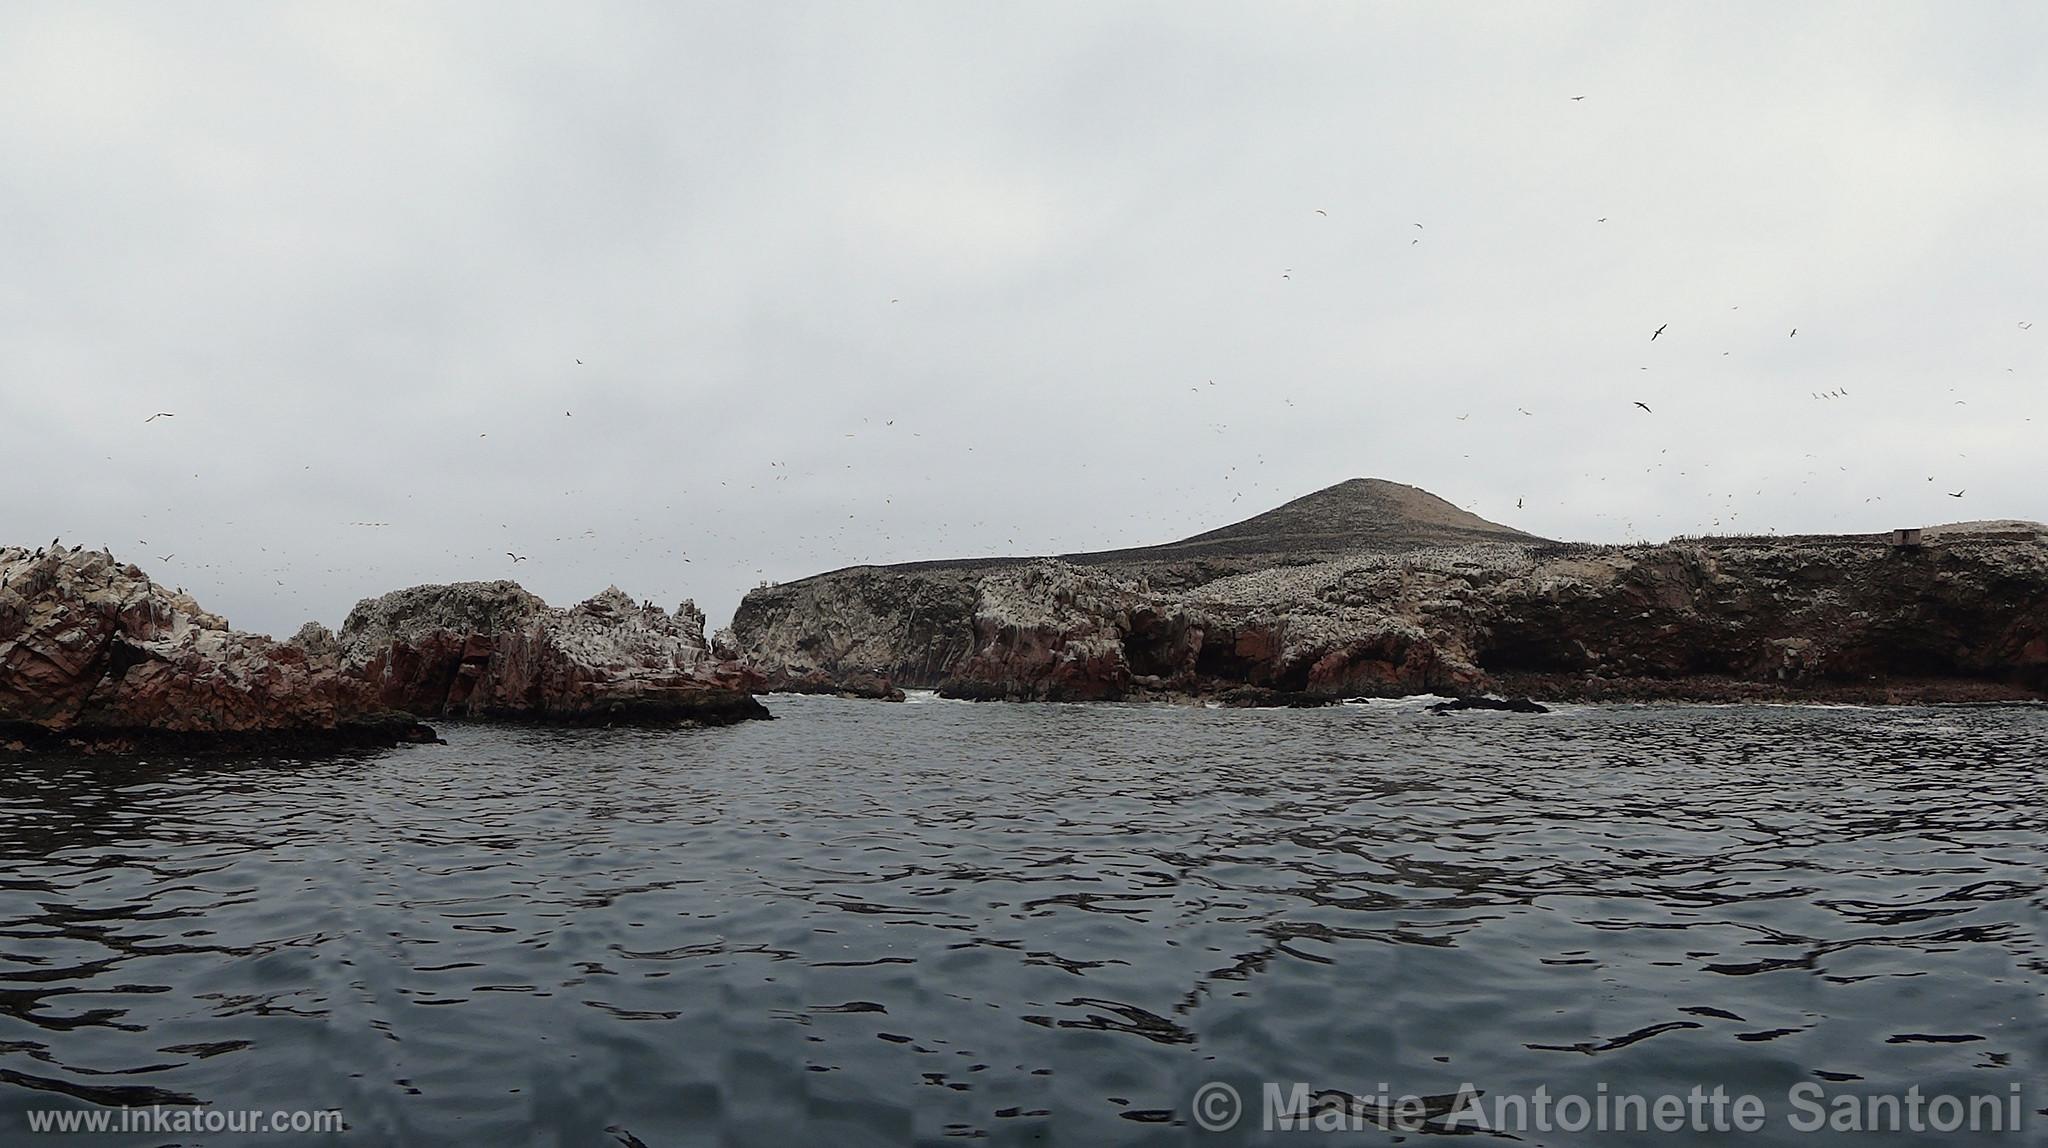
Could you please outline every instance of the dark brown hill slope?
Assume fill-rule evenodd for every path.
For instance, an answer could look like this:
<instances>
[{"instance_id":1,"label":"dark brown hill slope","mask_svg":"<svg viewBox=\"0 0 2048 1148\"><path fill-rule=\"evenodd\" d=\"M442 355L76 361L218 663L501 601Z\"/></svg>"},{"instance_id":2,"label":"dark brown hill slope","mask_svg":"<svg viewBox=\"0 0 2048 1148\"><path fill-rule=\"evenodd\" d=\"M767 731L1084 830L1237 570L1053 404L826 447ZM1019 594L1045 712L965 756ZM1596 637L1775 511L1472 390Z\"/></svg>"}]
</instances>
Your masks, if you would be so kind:
<instances>
[{"instance_id":1,"label":"dark brown hill slope","mask_svg":"<svg viewBox=\"0 0 2048 1148\"><path fill-rule=\"evenodd\" d=\"M1363 551L1394 551L1482 542L1533 544L1547 540L1476 516L1419 487L1372 478L1357 478L1335 484L1248 519L1179 541L1155 546L1064 556L1065 561L1081 565L1171 562L1210 558L1263 559L1255 566L1272 566Z\"/></svg>"}]
</instances>

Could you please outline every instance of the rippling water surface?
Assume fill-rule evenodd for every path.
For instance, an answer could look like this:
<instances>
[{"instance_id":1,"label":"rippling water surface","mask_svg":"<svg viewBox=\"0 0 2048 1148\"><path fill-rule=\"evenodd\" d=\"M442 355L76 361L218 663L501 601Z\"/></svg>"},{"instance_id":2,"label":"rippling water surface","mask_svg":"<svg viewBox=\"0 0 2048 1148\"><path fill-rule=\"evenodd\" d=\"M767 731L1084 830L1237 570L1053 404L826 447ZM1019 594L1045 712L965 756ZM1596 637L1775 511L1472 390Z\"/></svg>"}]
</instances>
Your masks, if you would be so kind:
<instances>
[{"instance_id":1,"label":"rippling water surface","mask_svg":"<svg viewBox=\"0 0 2048 1148\"><path fill-rule=\"evenodd\" d=\"M343 1112L344 1134L263 1143L518 1145L905 1144L967 1138L1070 1145L1297 1142L1303 1135L1258 1129L1261 1081L1352 1093L1682 1092L1698 1083L1772 1099L1772 1127L1746 1142L1789 1142L1782 1100L1801 1081L1840 1092L2023 1093L2031 1126L1988 1142L2042 1144L2048 1073L2048 713L2039 709L1583 708L1546 715L1429 715L1412 705L1277 711L774 700L779 721L671 732L451 726L447 745L307 762L12 763L0 767L0 1139L13 1144L33 1109L158 1103ZM1232 1083L1253 1111L1225 1134L1199 1128L1191 1101L1207 1081ZM1524 1143L1644 1143L1591 1133L1521 1135ZM235 1135L157 1136L106 1143L243 1143ZM1367 1123L1349 1142L1396 1139Z\"/></svg>"}]
</instances>

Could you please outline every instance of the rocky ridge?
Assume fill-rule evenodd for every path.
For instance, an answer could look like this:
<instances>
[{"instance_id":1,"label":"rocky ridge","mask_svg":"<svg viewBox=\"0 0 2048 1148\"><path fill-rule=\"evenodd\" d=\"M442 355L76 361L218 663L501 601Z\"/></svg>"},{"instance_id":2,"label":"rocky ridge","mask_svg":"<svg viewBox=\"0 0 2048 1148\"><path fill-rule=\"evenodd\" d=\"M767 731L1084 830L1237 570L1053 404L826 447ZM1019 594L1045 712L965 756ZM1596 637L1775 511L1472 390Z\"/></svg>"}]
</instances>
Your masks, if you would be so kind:
<instances>
[{"instance_id":1,"label":"rocky ridge","mask_svg":"<svg viewBox=\"0 0 2048 1148\"><path fill-rule=\"evenodd\" d=\"M306 651L332 650L343 673L366 682L385 705L424 717L516 719L585 724L688 721L715 724L770 716L753 696L768 685L757 672L714 654L704 636L704 615L691 601L684 601L672 615L652 603L638 602L614 587L570 608L556 608L508 580L421 586L364 600L351 611L338 635L310 626L293 640Z\"/></svg>"},{"instance_id":2,"label":"rocky ridge","mask_svg":"<svg viewBox=\"0 0 2048 1148\"><path fill-rule=\"evenodd\" d=\"M878 676L960 697L1059 700L1201 696L1251 704L1316 702L1345 696L1508 691L1557 698L1821 698L1874 701L2035 697L2048 693L2048 529L2020 522L1930 527L1922 547L1893 547L1886 536L1678 540L1664 545L1594 546L1552 543L1503 528L1448 545L1367 545L1327 558L1328 530L1297 554L1266 530L1256 569L1190 579L1187 564L1155 557L1172 547L1120 552L1101 565L1057 558L1003 565L933 564L843 571L749 593L736 615L729 643L771 679Z\"/></svg>"},{"instance_id":3,"label":"rocky ridge","mask_svg":"<svg viewBox=\"0 0 2048 1148\"><path fill-rule=\"evenodd\" d=\"M24 548L0 548L0 748L115 752L157 748L179 751L229 751L381 744L432 739L434 734L411 716L382 705L367 685L296 646L235 630L181 591L165 587L106 552L51 546L31 552Z\"/></svg>"}]
</instances>

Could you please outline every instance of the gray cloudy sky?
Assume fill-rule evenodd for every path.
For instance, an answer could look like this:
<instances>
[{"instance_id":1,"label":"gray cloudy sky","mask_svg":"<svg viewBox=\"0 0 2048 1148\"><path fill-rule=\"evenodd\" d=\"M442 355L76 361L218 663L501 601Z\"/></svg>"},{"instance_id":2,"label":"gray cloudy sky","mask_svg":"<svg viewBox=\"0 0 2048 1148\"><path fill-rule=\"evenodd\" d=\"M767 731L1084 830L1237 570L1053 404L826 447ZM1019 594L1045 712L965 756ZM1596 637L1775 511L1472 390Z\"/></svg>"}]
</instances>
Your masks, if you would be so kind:
<instances>
[{"instance_id":1,"label":"gray cloudy sky","mask_svg":"<svg viewBox=\"0 0 2048 1148\"><path fill-rule=\"evenodd\" d=\"M1161 541L1219 525L1352 475L1417 483L1483 515L1552 536L1606 540L1712 530L1848 531L1963 518L2048 517L2048 69L2048 6L2025 4L863 3L108 4L9 0L0 23L0 541L106 543L245 627L285 634L309 617L335 624L357 598L420 582L511 576L562 605L614 584L667 605L694 595L720 623L747 586L858 562L1089 549Z\"/></svg>"}]
</instances>

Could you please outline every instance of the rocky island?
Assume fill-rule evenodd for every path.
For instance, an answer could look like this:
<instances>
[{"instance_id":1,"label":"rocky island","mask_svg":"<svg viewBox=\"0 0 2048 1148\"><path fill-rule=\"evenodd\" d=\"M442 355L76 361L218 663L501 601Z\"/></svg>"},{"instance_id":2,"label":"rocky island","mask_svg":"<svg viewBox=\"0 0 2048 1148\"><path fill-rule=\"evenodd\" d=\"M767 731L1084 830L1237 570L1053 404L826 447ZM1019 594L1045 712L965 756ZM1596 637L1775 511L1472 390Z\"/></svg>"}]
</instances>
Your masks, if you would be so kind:
<instances>
[{"instance_id":1,"label":"rocky island","mask_svg":"<svg viewBox=\"0 0 2048 1148\"><path fill-rule=\"evenodd\" d=\"M1359 478L1233 525L1162 546L1045 558L985 558L844 569L748 593L728 630L707 642L704 614L687 600L672 613L613 589L561 609L506 581L419 586L358 603L337 633L311 623L287 643L243 632L105 550L0 548L0 749L251 751L433 740L425 719L718 724L770 716L754 695L776 689L898 699L906 686L959 698L1063 701L1204 699L1242 705L1317 704L1357 696L1517 694L1549 700L1999 701L2048 697L2048 526L2029 522L1960 523L1891 535L1712 538L1617 546L1556 542L1485 520L1412 486Z\"/></svg>"},{"instance_id":2,"label":"rocky island","mask_svg":"<svg viewBox=\"0 0 2048 1148\"><path fill-rule=\"evenodd\" d=\"M36 550L0 548L0 750L62 749L76 752L289 750L434 740L435 734L415 717L381 704L369 684L296 646L237 631L184 593L156 583L134 565L120 562L108 552L53 546Z\"/></svg>"},{"instance_id":3,"label":"rocky island","mask_svg":"<svg viewBox=\"0 0 2048 1148\"><path fill-rule=\"evenodd\" d=\"M311 623L287 643L235 630L183 592L163 586L108 552L54 546L40 549L0 548L0 750L266 752L432 741L437 736L421 719L480 718L595 725L616 722L716 724L770 716L753 696L766 683L748 667L713 657L703 634L704 616L686 601L675 615L611 589L569 609L557 609L508 581L417 587L361 602L337 635Z\"/></svg>"},{"instance_id":4,"label":"rocky island","mask_svg":"<svg viewBox=\"0 0 2048 1148\"><path fill-rule=\"evenodd\" d=\"M1234 525L1163 546L1052 558L960 560L846 569L749 592L720 641L774 684L864 692L906 686L972 699L1061 700L1208 698L1239 704L1315 704L1349 696L1508 692L1561 700L2003 700L2048 697L2048 528L2034 523L1976 523L1929 529L1905 545L1886 535L1714 538L1615 546L1555 542L1487 521L1409 485L1356 478Z\"/></svg>"},{"instance_id":5,"label":"rocky island","mask_svg":"<svg viewBox=\"0 0 2048 1148\"><path fill-rule=\"evenodd\" d=\"M369 684L380 703L417 716L533 720L572 724L643 722L718 724L771 716L753 696L767 684L749 667L714 656L704 635L704 614L686 599L673 616L651 603L637 602L615 587L568 609L552 607L510 580L421 586L359 602L336 635L313 623L302 629L292 642L310 652L335 658L343 674Z\"/></svg>"}]
</instances>

